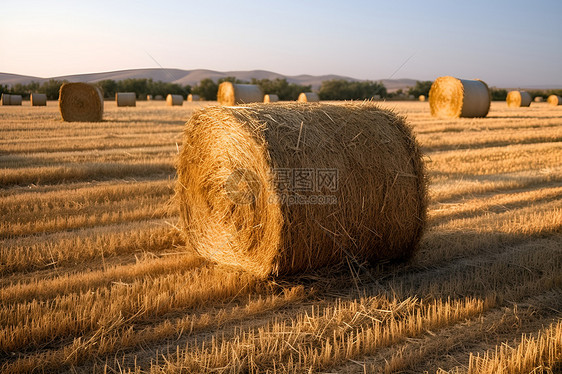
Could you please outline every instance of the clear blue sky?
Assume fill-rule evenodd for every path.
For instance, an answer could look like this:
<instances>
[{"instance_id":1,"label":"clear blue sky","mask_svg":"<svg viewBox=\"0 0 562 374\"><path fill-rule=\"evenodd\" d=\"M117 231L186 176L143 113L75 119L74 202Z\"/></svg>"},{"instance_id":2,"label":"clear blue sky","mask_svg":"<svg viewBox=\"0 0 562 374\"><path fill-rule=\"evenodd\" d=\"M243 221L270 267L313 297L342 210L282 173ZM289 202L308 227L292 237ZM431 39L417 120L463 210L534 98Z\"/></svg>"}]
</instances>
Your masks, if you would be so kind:
<instances>
[{"instance_id":1,"label":"clear blue sky","mask_svg":"<svg viewBox=\"0 0 562 374\"><path fill-rule=\"evenodd\" d=\"M262 69L289 75L308 74L338 74L361 79L388 79L410 56L411 58L393 77L432 80L441 75L483 79L491 85L501 87L562 86L562 0L488 1L361 1L357 0L337 1L231 1L221 0L203 1L50 1L2 0L0 7L0 72L48 77L62 75L164 66L168 68L195 69L202 68L222 71Z\"/></svg>"}]
</instances>

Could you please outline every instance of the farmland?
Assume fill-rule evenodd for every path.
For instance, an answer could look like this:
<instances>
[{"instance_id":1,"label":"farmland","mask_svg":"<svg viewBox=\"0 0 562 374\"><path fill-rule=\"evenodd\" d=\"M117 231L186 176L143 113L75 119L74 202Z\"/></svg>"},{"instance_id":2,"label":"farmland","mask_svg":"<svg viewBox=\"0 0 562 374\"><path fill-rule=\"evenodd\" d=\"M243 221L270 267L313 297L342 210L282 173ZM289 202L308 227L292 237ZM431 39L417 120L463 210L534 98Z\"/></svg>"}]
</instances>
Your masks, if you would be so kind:
<instances>
[{"instance_id":1,"label":"farmland","mask_svg":"<svg viewBox=\"0 0 562 374\"><path fill-rule=\"evenodd\" d=\"M4 372L50 371L55 372L345 372L495 372L562 371L562 108L534 102L529 108L509 109L505 102L493 102L488 118L444 120L431 118L427 102L381 102L407 118L424 152L430 183L429 223L417 255L407 263L383 263L374 268L352 263L346 268L261 281L241 272L209 263L184 246L177 225L179 213L174 201L175 161L181 147L182 126L194 110L209 103L185 103L180 107L165 107L163 102L137 102L137 108L117 108L114 102L106 102L103 123L62 123L56 102L49 102L47 107L0 107L0 116L0 308L0 361Z\"/></svg>"}]
</instances>

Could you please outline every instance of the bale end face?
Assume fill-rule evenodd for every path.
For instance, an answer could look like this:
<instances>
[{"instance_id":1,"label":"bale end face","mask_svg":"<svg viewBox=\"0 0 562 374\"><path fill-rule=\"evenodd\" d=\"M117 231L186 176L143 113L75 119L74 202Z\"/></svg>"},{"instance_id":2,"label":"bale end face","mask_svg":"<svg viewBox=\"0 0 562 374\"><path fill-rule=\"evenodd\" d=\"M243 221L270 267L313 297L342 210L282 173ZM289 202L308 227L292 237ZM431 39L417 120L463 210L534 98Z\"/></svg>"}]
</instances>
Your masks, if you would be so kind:
<instances>
[{"instance_id":1,"label":"bale end face","mask_svg":"<svg viewBox=\"0 0 562 374\"><path fill-rule=\"evenodd\" d=\"M97 122L102 121L103 115L103 96L99 88L90 84L84 83L64 83L61 87L59 93L59 110L64 121L75 122Z\"/></svg>"},{"instance_id":2,"label":"bale end face","mask_svg":"<svg viewBox=\"0 0 562 374\"><path fill-rule=\"evenodd\" d=\"M256 104L233 107L213 106L196 112L186 124L182 151L177 162L178 180L176 192L180 208L181 224L187 244L212 261L239 267L262 277L272 274L291 274L327 266L337 266L348 261L357 262L407 258L415 251L425 225L426 184L420 150L409 128L401 118L370 103L335 105L284 103L275 105Z\"/></svg>"},{"instance_id":3,"label":"bale end face","mask_svg":"<svg viewBox=\"0 0 562 374\"><path fill-rule=\"evenodd\" d=\"M555 95L550 95L547 100L547 101L550 105L555 106L562 105L562 97Z\"/></svg>"}]
</instances>

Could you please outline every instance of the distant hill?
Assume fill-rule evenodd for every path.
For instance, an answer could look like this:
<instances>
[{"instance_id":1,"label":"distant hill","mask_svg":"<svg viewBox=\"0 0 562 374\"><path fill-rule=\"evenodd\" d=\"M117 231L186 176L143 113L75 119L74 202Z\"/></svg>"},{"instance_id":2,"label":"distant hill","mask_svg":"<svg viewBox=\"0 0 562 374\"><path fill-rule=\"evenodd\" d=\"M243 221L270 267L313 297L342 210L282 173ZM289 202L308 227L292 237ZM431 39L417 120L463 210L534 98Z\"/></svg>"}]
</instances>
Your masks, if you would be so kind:
<instances>
[{"instance_id":1,"label":"distant hill","mask_svg":"<svg viewBox=\"0 0 562 374\"><path fill-rule=\"evenodd\" d=\"M222 72L203 69L189 70L152 68L150 69L135 69L107 72L61 76L44 78L5 73L0 73L0 85L13 85L18 83L27 84L33 81L41 83L50 79L63 80L74 82L97 82L103 80L110 79L115 80L151 78L155 81L159 81L175 83L182 85L195 85L203 79L208 78L215 80L229 76L233 76L239 79L249 81L253 78L260 79L267 79L286 78L288 82L304 85L310 85L315 89L319 88L322 81L334 79L343 79L351 81L358 81L359 79L344 76L334 75L325 75L317 76L309 75L287 76L273 72L262 70L240 71L232 71ZM416 80L410 79L383 79L382 81L389 91L394 91L401 88L403 89L415 85Z\"/></svg>"}]
</instances>

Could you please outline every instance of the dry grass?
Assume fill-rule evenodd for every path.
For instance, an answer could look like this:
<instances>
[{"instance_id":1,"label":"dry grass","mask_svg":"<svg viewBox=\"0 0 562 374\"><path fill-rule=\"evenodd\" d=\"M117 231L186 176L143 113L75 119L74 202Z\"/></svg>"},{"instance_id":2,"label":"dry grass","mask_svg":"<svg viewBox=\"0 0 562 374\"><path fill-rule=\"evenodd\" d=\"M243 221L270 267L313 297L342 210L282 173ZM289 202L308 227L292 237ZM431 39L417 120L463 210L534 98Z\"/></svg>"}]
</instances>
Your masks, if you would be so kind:
<instances>
[{"instance_id":1,"label":"dry grass","mask_svg":"<svg viewBox=\"0 0 562 374\"><path fill-rule=\"evenodd\" d=\"M409 263L381 264L374 268L353 263L329 274L322 270L306 276L261 280L235 270L211 265L186 248L177 229L178 208L168 204L174 192L174 159L178 153L183 125L194 109L206 104L188 102L178 108L169 108L158 102L140 102L130 110L118 110L114 102L106 103L103 123L62 123L55 102L31 110L30 105L1 107L0 156L0 275L0 362L2 372L156 372L344 372L559 373L562 360L562 163L561 156L562 110L543 102L513 111L504 103L493 103L488 118L446 120L432 119L426 102L391 103L397 113L407 115L425 152L430 179L429 226L416 256Z\"/></svg>"}]
</instances>

